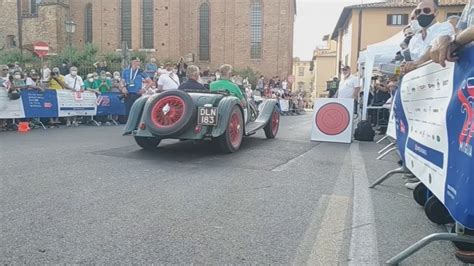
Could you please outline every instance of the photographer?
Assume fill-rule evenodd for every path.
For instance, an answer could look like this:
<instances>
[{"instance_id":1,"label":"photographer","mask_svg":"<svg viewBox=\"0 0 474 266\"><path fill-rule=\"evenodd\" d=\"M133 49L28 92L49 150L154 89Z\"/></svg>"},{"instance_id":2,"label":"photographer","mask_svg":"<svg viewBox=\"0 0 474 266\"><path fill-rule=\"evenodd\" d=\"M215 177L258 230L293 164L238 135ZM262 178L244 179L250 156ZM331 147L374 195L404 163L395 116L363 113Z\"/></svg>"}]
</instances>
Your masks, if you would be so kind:
<instances>
[{"instance_id":1,"label":"photographer","mask_svg":"<svg viewBox=\"0 0 474 266\"><path fill-rule=\"evenodd\" d=\"M97 88L100 93L109 92L112 90L112 84L111 80L107 79L106 73L103 70L100 74L99 80L97 81L98 85L98 88Z\"/></svg>"}]
</instances>

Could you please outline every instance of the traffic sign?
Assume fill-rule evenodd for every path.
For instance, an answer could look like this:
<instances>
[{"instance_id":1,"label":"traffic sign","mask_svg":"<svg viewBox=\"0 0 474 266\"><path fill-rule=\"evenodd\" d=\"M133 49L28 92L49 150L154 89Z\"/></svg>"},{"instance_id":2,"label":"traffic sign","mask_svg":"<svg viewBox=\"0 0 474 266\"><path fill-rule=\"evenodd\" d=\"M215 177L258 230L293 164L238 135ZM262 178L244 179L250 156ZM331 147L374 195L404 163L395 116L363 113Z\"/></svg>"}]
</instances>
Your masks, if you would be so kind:
<instances>
[{"instance_id":1,"label":"traffic sign","mask_svg":"<svg viewBox=\"0 0 474 266\"><path fill-rule=\"evenodd\" d=\"M49 51L49 47L48 43L47 43L43 41L38 41L34 43L34 52L41 58L47 55Z\"/></svg>"}]
</instances>

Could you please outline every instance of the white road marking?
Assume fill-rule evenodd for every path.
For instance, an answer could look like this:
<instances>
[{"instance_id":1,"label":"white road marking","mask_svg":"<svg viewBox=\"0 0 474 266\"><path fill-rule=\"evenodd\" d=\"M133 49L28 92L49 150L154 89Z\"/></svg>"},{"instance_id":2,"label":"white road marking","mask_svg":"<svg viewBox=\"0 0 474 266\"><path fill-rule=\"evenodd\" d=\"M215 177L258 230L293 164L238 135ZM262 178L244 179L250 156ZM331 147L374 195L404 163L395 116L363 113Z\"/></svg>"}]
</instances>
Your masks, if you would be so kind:
<instances>
[{"instance_id":1,"label":"white road marking","mask_svg":"<svg viewBox=\"0 0 474 266\"><path fill-rule=\"evenodd\" d=\"M351 203L352 185L352 171L349 152L342 162L342 166L337 178L335 187L331 195L322 195L319 200L318 207L315 209L305 233L304 237L297 250L295 257L293 261L293 265L337 265L345 262L346 258L341 258L343 243L344 232L346 228L347 217Z\"/></svg>"},{"instance_id":2,"label":"white road marking","mask_svg":"<svg viewBox=\"0 0 474 266\"><path fill-rule=\"evenodd\" d=\"M369 184L362 155L359 149L359 143L352 143L350 151L352 164L354 184L353 205L352 230L350 246L349 260L349 265L378 265L379 263L375 222L374 213L370 189L368 188Z\"/></svg>"},{"instance_id":3,"label":"white road marking","mask_svg":"<svg viewBox=\"0 0 474 266\"><path fill-rule=\"evenodd\" d=\"M343 232L337 232L344 228L348 209L350 204L350 197L338 196L331 195L329 201L329 202L314 245L311 253L306 263L308 265L333 265L340 264L339 258L342 248Z\"/></svg>"}]
</instances>

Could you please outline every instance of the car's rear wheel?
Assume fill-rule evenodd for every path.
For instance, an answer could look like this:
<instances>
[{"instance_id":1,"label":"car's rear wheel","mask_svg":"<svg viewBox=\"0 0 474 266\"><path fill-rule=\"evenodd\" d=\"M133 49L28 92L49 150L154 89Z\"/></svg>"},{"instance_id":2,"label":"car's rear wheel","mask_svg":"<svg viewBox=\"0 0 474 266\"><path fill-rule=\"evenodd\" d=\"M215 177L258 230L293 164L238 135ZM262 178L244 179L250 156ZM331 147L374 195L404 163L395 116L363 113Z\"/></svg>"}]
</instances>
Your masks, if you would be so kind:
<instances>
[{"instance_id":1,"label":"car's rear wheel","mask_svg":"<svg viewBox=\"0 0 474 266\"><path fill-rule=\"evenodd\" d=\"M232 109L229 119L226 131L218 139L219 144L222 151L226 153L232 153L238 151L241 145L243 137L243 133L244 129L242 112L236 104Z\"/></svg>"},{"instance_id":2,"label":"car's rear wheel","mask_svg":"<svg viewBox=\"0 0 474 266\"><path fill-rule=\"evenodd\" d=\"M146 150L156 150L161 141L161 139L154 137L143 137L135 136L134 138L137 144L142 148Z\"/></svg>"},{"instance_id":3,"label":"car's rear wheel","mask_svg":"<svg viewBox=\"0 0 474 266\"><path fill-rule=\"evenodd\" d=\"M177 135L186 129L190 122L195 112L194 104L192 99L186 92L176 90L165 92L156 97L149 106L148 114L145 118L146 125L149 131L155 135L162 136Z\"/></svg>"},{"instance_id":4,"label":"car's rear wheel","mask_svg":"<svg viewBox=\"0 0 474 266\"><path fill-rule=\"evenodd\" d=\"M279 129L280 119L280 113L277 106L275 106L269 121L265 127L264 129L266 137L269 139L271 139L275 138L277 134Z\"/></svg>"}]
</instances>

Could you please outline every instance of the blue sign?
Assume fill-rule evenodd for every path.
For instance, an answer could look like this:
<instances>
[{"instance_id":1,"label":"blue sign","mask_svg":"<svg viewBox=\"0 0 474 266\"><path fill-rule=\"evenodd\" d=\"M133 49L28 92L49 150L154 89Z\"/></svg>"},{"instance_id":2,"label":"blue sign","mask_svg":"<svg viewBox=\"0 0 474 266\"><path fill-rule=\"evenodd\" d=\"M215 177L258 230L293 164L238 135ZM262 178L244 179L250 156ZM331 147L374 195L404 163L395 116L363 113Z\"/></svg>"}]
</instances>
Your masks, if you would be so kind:
<instances>
[{"instance_id":1,"label":"blue sign","mask_svg":"<svg viewBox=\"0 0 474 266\"><path fill-rule=\"evenodd\" d=\"M58 104L56 92L55 90L47 90L44 92L37 90L22 90L21 97L26 117L39 118L49 118L58 117Z\"/></svg>"}]
</instances>

